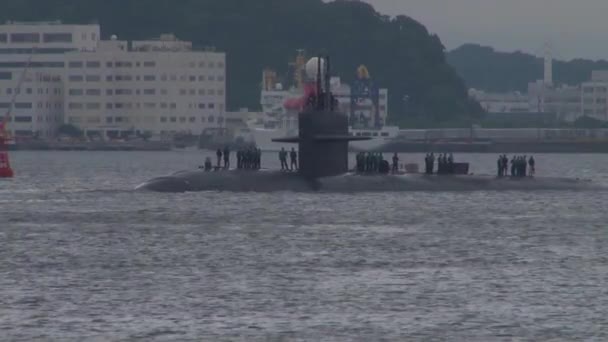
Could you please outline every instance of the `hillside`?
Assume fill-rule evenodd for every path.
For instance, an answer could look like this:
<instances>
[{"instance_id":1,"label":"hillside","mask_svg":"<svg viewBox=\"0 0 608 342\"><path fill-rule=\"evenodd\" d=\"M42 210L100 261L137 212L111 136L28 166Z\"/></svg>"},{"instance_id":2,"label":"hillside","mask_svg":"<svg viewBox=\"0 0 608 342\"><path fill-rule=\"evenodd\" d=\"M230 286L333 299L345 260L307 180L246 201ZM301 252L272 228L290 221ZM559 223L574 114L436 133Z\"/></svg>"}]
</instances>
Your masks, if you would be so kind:
<instances>
[{"instance_id":1,"label":"hillside","mask_svg":"<svg viewBox=\"0 0 608 342\"><path fill-rule=\"evenodd\" d=\"M447 61L465 81L469 87L495 92L514 91L527 91L527 83L543 77L543 59L523 52L497 52L493 48L472 44L467 44L447 53ZM608 69L608 61L595 61L579 59L568 61L554 60L553 76L555 84L563 84L576 85L589 80L592 70L603 69Z\"/></svg>"},{"instance_id":2,"label":"hillside","mask_svg":"<svg viewBox=\"0 0 608 342\"><path fill-rule=\"evenodd\" d=\"M261 72L266 65L286 72L287 61L294 57L296 50L302 48L311 53L323 51L329 53L333 58L336 73L348 81L353 79L357 65L365 64L379 84L389 89L389 108L393 122L403 125L467 125L482 115L479 106L468 99L466 88L454 70L446 63L443 46L438 37L430 34L423 25L406 16L391 18L379 14L369 5L361 2L341 0L325 4L320 0L145 0L4 0L0 20L61 20L67 23L89 23L95 21L101 23L104 39L115 33L123 39L141 39L153 37L166 32L172 32L182 39L191 40L199 47L214 46L227 53L228 107L233 108L244 106L254 108L258 107ZM403 99L406 94L409 98L406 111Z\"/></svg>"}]
</instances>

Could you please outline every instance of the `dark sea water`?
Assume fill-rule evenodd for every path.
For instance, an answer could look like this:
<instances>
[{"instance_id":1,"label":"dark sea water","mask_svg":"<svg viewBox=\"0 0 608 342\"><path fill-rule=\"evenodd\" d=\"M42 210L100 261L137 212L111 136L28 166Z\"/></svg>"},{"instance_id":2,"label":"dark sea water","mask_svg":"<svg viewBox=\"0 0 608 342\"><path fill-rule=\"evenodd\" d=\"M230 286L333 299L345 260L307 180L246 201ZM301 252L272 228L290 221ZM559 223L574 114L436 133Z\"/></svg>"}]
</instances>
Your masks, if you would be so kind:
<instances>
[{"instance_id":1,"label":"dark sea water","mask_svg":"<svg viewBox=\"0 0 608 342\"><path fill-rule=\"evenodd\" d=\"M509 192L346 194L252 193L202 193L168 194L137 192L131 190L146 179L197 166L204 159L200 151L160 153L130 152L16 152L11 155L17 178L0 182L0 340L5 341L369 341L608 341L608 192ZM608 155L536 155L538 175L586 177L600 184L608 185ZM494 155L456 155L458 160L472 162L475 173L494 173ZM265 156L265 166L278 166L275 154ZM401 155L404 161L422 161L422 155Z\"/></svg>"}]
</instances>

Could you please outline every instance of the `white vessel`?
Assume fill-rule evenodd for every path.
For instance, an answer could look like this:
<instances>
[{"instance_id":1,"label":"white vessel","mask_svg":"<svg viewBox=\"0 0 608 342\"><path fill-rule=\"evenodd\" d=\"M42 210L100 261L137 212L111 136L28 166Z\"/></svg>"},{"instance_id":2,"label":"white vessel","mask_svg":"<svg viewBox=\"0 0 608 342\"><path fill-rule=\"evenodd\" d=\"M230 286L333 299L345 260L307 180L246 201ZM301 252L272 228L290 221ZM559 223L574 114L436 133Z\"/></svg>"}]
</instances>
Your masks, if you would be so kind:
<instances>
[{"instance_id":1,"label":"white vessel","mask_svg":"<svg viewBox=\"0 0 608 342\"><path fill-rule=\"evenodd\" d=\"M249 135L246 141L253 141L262 151L273 152L280 151L283 147L287 149L289 147L282 143L276 143L271 140L289 136L295 136L299 133L297 127L273 128L258 124L251 123L247 133ZM399 127L395 126L384 126L378 129L367 128L355 129L349 126L349 133L354 136L370 137L370 140L360 141L355 141L350 143L351 149L358 151L369 151L381 149L385 145L393 139L397 138L399 134Z\"/></svg>"},{"instance_id":2,"label":"white vessel","mask_svg":"<svg viewBox=\"0 0 608 342\"><path fill-rule=\"evenodd\" d=\"M298 53L294 62L289 65L293 67L293 83L291 87L284 87L275 71L270 69L265 69L262 76L262 88L260 102L265 118L247 122L247 132L242 132L241 139L245 141L251 141L264 151L279 151L282 147L289 148L285 144L272 142L272 139L298 135L298 113L302 110L309 92L315 88L315 79L310 74L315 74L317 62L310 63L312 70L308 70L308 65L302 49ZM388 90L376 86L365 66L361 65L357 69L357 78L351 85L342 83L339 77L331 77L330 82L331 90L337 101L341 111L348 115L352 126L349 130L351 135L356 136L370 137L370 140L352 142L350 145L353 150L367 151L379 149L390 140L399 137L399 128L395 126L384 126L388 113Z\"/></svg>"}]
</instances>

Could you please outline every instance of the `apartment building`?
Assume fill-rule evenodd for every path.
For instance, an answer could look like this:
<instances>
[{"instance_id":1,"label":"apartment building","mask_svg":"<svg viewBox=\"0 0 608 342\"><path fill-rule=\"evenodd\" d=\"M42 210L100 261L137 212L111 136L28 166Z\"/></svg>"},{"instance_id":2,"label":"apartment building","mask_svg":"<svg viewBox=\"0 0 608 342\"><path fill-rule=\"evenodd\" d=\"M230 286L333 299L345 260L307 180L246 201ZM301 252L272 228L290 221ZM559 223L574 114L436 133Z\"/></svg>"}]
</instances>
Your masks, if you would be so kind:
<instances>
[{"instance_id":1,"label":"apartment building","mask_svg":"<svg viewBox=\"0 0 608 342\"><path fill-rule=\"evenodd\" d=\"M59 23L12 23L0 27L0 103L10 104L12 99L5 89L19 90L19 76L25 72L26 79L49 80L49 89L38 86L31 86L31 97L17 96L16 103L31 103L21 105L20 119L12 121L8 128L16 135L53 136L58 122L72 124L83 130L88 137L115 138L144 133L167 138L178 132L199 134L206 128L224 125L225 99L225 54L213 51L194 51L191 42L180 41L175 36L168 34L152 40L127 42L112 36L110 40L99 40L100 29L99 25L63 25ZM34 123L42 116L42 123L46 123L45 115L60 119L45 126L26 125L28 115ZM21 92L28 89L26 80L21 86ZM52 112L47 114L47 101ZM48 95L61 95L59 99Z\"/></svg>"},{"instance_id":2,"label":"apartment building","mask_svg":"<svg viewBox=\"0 0 608 342\"><path fill-rule=\"evenodd\" d=\"M597 70L592 71L591 80L582 84L581 97L582 111L583 115L589 117L604 121L608 121L608 70Z\"/></svg>"}]
</instances>

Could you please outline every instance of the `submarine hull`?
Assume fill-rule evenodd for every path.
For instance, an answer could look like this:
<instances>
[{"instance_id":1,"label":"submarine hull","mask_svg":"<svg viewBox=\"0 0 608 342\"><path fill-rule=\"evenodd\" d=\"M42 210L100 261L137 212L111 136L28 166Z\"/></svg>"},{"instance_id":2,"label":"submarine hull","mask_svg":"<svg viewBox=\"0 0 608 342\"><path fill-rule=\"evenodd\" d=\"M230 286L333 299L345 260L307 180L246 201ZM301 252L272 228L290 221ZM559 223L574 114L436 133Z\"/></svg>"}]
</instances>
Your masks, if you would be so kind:
<instances>
[{"instance_id":1,"label":"submarine hull","mask_svg":"<svg viewBox=\"0 0 608 342\"><path fill-rule=\"evenodd\" d=\"M374 192L433 191L525 191L548 190L598 190L603 188L598 185L586 180L563 178L539 177L514 178L508 177L499 178L488 175L435 175L415 174L393 175L371 175L348 173L343 175L328 177L323 177L312 180L302 177L297 173L274 171L254 171L232 170L215 172L193 171L184 171L168 176L152 179L140 185L135 189L159 192L187 192L210 191L245 192L278 192L282 191L299 192L332 192L341 193Z\"/></svg>"}]
</instances>

